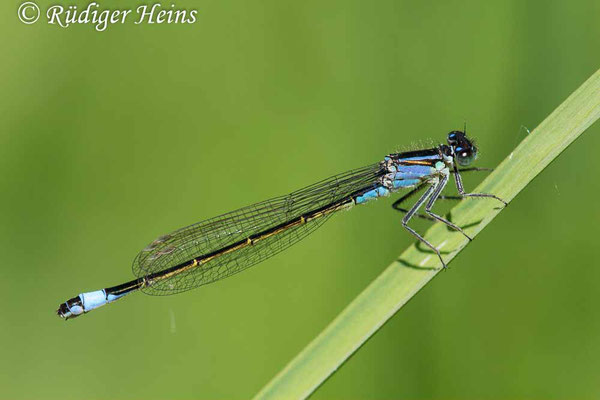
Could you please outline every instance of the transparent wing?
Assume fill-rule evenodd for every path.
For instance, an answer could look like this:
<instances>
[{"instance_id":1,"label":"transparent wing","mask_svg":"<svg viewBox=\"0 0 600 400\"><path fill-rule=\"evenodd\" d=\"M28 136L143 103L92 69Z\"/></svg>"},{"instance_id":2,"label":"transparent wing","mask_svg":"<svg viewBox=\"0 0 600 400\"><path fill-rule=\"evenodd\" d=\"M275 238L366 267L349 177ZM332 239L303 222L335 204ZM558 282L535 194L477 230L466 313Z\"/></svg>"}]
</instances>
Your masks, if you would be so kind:
<instances>
[{"instance_id":1,"label":"transparent wing","mask_svg":"<svg viewBox=\"0 0 600 400\"><path fill-rule=\"evenodd\" d=\"M158 238L141 251L135 259L132 268L135 275L141 277L162 271L219 250L285 222L292 220L312 211L346 198L356 192L376 186L379 182L378 178L384 173L378 163L337 175L287 195L278 197L248 206L232 212L194 224ZM316 229L329 218L331 214L311 220L304 224L292 227L249 246L217 257L195 268L160 281L142 290L146 293L156 295L174 294L204 285L234 274L266 259L292 245Z\"/></svg>"}]
</instances>

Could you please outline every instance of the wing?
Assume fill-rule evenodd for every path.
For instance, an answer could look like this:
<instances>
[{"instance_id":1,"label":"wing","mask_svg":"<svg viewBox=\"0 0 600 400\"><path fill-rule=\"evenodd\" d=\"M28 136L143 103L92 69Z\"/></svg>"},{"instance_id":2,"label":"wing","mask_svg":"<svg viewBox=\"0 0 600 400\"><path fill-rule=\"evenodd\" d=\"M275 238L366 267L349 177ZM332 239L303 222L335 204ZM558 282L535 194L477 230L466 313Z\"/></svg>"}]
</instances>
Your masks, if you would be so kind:
<instances>
[{"instance_id":1,"label":"wing","mask_svg":"<svg viewBox=\"0 0 600 400\"><path fill-rule=\"evenodd\" d=\"M348 197L358 191L375 187L379 182L378 178L385 173L381 166L377 163L329 178L285 196L278 197L248 206L232 212L191 225L156 239L138 254L134 261L132 268L135 275L141 277L159 272L202 256L219 250L271 228ZM270 236L252 245L217 257L192 269L163 280L159 280L151 286L141 289L146 293L156 295L174 294L204 285L237 273L276 254L302 239L325 222L331 214L313 219L304 224L291 227L275 235Z\"/></svg>"}]
</instances>

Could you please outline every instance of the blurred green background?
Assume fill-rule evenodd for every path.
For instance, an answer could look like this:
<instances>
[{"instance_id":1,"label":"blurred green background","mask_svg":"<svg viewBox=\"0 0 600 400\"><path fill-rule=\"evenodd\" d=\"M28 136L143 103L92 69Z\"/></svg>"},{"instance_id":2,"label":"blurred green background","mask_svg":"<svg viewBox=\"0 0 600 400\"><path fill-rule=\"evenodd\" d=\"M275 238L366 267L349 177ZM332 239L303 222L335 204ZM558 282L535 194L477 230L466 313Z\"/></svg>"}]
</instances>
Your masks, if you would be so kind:
<instances>
[{"instance_id":1,"label":"blurred green background","mask_svg":"<svg viewBox=\"0 0 600 400\"><path fill-rule=\"evenodd\" d=\"M482 149L478 166L496 166L525 135L545 117L600 66L600 1L401 2L397 1L178 1L178 7L199 9L196 25L116 25L99 34L89 25L61 29L41 21L28 26L17 20L18 1L1 2L0 91L1 328L0 399L247 399L253 395L335 317L373 279L413 240L402 228L389 198L338 216L301 243L234 278L176 296L154 297L138 294L66 324L53 313L59 303L83 291L95 290L131 279L130 264L138 250L159 235L197 221L300 188L324 177L379 160L389 152L445 140L446 133L466 123ZM419 294L314 394L314 399L427 399L598 398L600 359L600 272L597 254L600 126L596 124L536 179L434 282ZM133 8L139 1L100 1L105 8ZM44 11L50 4L86 6L87 2L37 2ZM466 187L473 188L483 176L469 176Z\"/></svg>"}]
</instances>

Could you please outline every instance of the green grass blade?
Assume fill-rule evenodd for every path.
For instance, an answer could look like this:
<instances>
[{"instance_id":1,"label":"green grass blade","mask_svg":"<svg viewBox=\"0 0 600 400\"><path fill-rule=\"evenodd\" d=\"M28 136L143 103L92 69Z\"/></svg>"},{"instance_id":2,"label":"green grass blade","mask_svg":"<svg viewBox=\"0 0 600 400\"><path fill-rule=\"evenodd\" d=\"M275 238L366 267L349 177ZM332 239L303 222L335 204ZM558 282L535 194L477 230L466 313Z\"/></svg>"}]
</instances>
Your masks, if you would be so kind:
<instances>
[{"instance_id":1,"label":"green grass blade","mask_svg":"<svg viewBox=\"0 0 600 400\"><path fill-rule=\"evenodd\" d=\"M255 399L299 399L307 397L413 296L439 272L439 259L432 253L420 251L413 244L338 315L327 328L323 331L256 395ZM570 144L600 117L600 70L594 74L537 127L473 192L493 193L509 202ZM461 202L451 211L454 222L461 226L481 221L465 231L473 238L500 212L498 201L469 199ZM469 242L461 234L450 232L443 224L435 224L424 236L445 252L444 258L448 264Z\"/></svg>"}]
</instances>

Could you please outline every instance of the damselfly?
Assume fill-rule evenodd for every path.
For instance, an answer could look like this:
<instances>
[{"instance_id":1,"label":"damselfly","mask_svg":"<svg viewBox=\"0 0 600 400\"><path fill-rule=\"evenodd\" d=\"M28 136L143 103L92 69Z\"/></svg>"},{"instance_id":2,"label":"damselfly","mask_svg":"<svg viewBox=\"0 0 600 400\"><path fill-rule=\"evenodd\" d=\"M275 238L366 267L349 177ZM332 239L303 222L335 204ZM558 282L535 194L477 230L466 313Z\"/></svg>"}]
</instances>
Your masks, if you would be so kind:
<instances>
[{"instance_id":1,"label":"damselfly","mask_svg":"<svg viewBox=\"0 0 600 400\"><path fill-rule=\"evenodd\" d=\"M170 295L211 283L239 272L268 258L297 242L320 226L336 212L384 196L402 189L411 189L409 193L395 202L394 208L406 212L401 223L411 234L437 254L442 266L447 267L438 249L407 224L424 204L426 217L443 223L471 239L460 227L431 210L453 173L460 197L492 198L508 204L493 194L465 193L459 172L477 168L459 169L471 164L477 155L477 149L461 130L448 133L447 143L429 149L390 154L383 161L328 178L291 194L270 199L181 229L156 239L140 252L134 260L132 269L137 279L120 285L82 294L61 304L57 311L58 316L66 319L75 317L116 300L137 290L153 295ZM426 190L408 211L399 205L410 196L422 189Z\"/></svg>"}]
</instances>

